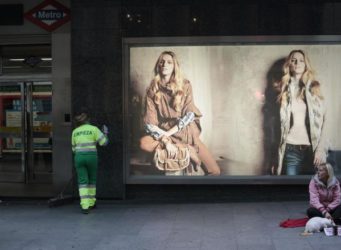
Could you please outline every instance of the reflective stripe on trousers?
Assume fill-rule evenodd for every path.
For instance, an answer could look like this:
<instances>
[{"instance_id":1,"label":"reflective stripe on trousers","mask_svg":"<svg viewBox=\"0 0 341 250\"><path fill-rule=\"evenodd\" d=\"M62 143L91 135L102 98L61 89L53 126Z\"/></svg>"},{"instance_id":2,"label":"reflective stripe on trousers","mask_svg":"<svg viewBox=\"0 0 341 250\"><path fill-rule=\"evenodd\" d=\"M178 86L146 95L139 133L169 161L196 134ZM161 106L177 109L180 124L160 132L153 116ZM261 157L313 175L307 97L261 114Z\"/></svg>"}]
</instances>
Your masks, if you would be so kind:
<instances>
[{"instance_id":1,"label":"reflective stripe on trousers","mask_svg":"<svg viewBox=\"0 0 341 250\"><path fill-rule=\"evenodd\" d=\"M94 206L96 202L96 187L97 186L89 184L91 185L79 185L79 192L80 200L80 204L83 209L87 209L91 206Z\"/></svg>"}]
</instances>

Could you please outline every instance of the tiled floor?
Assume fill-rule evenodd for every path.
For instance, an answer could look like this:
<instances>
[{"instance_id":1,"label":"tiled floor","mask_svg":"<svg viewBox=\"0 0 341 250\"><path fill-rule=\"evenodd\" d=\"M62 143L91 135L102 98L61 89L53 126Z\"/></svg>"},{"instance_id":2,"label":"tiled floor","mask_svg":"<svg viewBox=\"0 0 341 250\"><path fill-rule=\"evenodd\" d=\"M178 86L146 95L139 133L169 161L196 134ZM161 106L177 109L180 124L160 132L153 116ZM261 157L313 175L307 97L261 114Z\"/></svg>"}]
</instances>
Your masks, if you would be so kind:
<instances>
[{"instance_id":1,"label":"tiled floor","mask_svg":"<svg viewBox=\"0 0 341 250\"><path fill-rule=\"evenodd\" d=\"M283 250L328 249L341 249L341 236L326 237L322 232L306 237L300 235L304 228L295 228L285 229L278 226L280 221L290 218L301 218L305 216L306 202L272 202L250 203L232 203L150 204L135 204L123 202L99 202L98 208L87 215L81 214L77 203L49 209L44 201L10 202L3 201L0 205L0 249L50 250L55 249L76 249L85 250L89 249L140 250L194 250L247 249L254 250L279 249Z\"/></svg>"}]
</instances>

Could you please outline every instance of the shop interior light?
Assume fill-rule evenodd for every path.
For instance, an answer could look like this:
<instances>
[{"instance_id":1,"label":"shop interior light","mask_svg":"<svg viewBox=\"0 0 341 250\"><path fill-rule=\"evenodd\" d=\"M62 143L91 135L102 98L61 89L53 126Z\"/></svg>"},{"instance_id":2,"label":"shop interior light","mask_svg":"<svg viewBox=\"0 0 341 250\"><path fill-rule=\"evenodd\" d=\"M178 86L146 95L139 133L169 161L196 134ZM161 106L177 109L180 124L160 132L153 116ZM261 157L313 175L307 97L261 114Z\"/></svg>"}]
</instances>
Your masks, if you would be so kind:
<instances>
[{"instance_id":1,"label":"shop interior light","mask_svg":"<svg viewBox=\"0 0 341 250\"><path fill-rule=\"evenodd\" d=\"M20 62L25 61L25 58L10 58L9 61L16 62ZM48 57L44 57L40 59L43 61L52 61L52 58Z\"/></svg>"},{"instance_id":2,"label":"shop interior light","mask_svg":"<svg viewBox=\"0 0 341 250\"><path fill-rule=\"evenodd\" d=\"M3 66L3 68L10 69L18 69L23 67L21 66Z\"/></svg>"},{"instance_id":3,"label":"shop interior light","mask_svg":"<svg viewBox=\"0 0 341 250\"><path fill-rule=\"evenodd\" d=\"M10 58L9 61L16 62L21 62L25 60L25 58Z\"/></svg>"}]
</instances>

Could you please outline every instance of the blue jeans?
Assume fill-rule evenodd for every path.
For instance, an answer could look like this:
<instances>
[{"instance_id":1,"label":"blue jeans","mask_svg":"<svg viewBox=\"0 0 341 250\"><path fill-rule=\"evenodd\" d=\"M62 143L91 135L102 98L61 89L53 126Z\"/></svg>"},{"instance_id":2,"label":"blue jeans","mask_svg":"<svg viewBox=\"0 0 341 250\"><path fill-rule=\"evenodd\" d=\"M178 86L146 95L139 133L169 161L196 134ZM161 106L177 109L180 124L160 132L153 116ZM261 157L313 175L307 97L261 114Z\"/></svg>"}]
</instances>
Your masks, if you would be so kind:
<instances>
[{"instance_id":1,"label":"blue jeans","mask_svg":"<svg viewBox=\"0 0 341 250\"><path fill-rule=\"evenodd\" d=\"M288 175L310 174L314 174L313 161L313 155L312 150L310 145L297 145L287 144L286 146L283 164L284 164L284 168L287 176Z\"/></svg>"}]
</instances>

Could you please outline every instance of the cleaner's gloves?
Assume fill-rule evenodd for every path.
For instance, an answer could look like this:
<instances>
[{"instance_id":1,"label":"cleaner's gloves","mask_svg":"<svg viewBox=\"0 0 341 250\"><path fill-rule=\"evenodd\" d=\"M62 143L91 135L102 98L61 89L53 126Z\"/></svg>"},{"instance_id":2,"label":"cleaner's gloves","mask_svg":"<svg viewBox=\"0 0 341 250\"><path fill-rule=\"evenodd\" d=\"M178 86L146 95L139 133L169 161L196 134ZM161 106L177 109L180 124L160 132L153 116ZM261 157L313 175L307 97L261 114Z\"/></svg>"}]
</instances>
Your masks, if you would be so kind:
<instances>
[{"instance_id":1,"label":"cleaner's gloves","mask_svg":"<svg viewBox=\"0 0 341 250\"><path fill-rule=\"evenodd\" d=\"M108 128L106 125L103 125L102 128L102 132L106 135L109 133Z\"/></svg>"}]
</instances>

